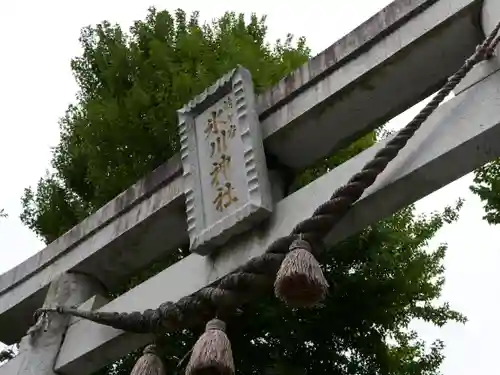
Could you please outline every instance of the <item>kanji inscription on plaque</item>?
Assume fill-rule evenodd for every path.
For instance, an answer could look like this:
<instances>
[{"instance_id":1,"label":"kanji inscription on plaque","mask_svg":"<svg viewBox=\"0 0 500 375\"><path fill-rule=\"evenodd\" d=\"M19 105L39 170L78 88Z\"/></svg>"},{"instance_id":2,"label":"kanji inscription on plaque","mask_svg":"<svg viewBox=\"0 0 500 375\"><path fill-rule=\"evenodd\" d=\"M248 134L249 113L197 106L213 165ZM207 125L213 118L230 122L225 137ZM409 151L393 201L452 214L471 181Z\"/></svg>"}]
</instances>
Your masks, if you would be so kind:
<instances>
[{"instance_id":1,"label":"kanji inscription on plaque","mask_svg":"<svg viewBox=\"0 0 500 375\"><path fill-rule=\"evenodd\" d=\"M181 153L184 175L187 224L192 251L206 256L233 236L247 230L270 214L272 210L272 200L259 120L255 106L255 96L250 73L242 67L238 67L224 76L178 111Z\"/></svg>"}]
</instances>

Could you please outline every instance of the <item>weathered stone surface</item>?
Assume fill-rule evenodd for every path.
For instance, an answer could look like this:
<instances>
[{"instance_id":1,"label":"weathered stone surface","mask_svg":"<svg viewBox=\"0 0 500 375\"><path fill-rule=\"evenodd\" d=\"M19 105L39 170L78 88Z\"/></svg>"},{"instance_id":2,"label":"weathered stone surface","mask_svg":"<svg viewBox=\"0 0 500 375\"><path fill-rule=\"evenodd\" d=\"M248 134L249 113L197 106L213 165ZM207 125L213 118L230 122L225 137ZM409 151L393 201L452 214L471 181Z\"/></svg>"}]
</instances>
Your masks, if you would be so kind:
<instances>
[{"instance_id":1,"label":"weathered stone surface","mask_svg":"<svg viewBox=\"0 0 500 375\"><path fill-rule=\"evenodd\" d=\"M116 216L114 220L109 220L102 224L100 228L64 250L58 243L50 245L38 254L59 249L60 253L44 262L40 261L39 268L29 273L28 267L34 267L33 261L40 260L44 256L36 256L10 271L10 275L18 280L0 294L0 341L9 344L16 342L24 334L31 321L33 313L43 302L49 283L65 271L72 270L91 275L109 287L121 282L132 272L143 267L166 252L174 250L188 241L185 219L183 212L183 180L178 174L172 179L167 179L167 183L158 186L155 191L142 196L139 202L132 204ZM95 214L89 218L98 221L99 215ZM166 225L172 232L164 230ZM25 277L20 277L25 270Z\"/></svg>"},{"instance_id":2,"label":"weathered stone surface","mask_svg":"<svg viewBox=\"0 0 500 375\"><path fill-rule=\"evenodd\" d=\"M292 169L305 166L339 148L349 141L410 106L429 94L451 74L474 49L476 43L481 40L481 30L476 26L482 0L398 0L337 42L257 99L266 153ZM42 304L48 284L62 273L71 270L86 272L109 286L122 281L127 275L179 246L188 243L181 162L178 156L137 183L83 222L25 262L0 277L0 341L12 343L21 338L27 328L34 310Z\"/></svg>"},{"instance_id":3,"label":"weathered stone surface","mask_svg":"<svg viewBox=\"0 0 500 375\"><path fill-rule=\"evenodd\" d=\"M56 375L54 368L55 362L67 327L70 320L69 317L57 314L50 314L45 322L40 319L38 329L30 329L31 333L24 337L21 342L18 356L10 364L0 367L0 375ZM79 305L95 295L104 293L100 284L84 275L78 274L67 273L62 275L55 281L50 284L43 307L48 307L60 305L67 306Z\"/></svg>"},{"instance_id":4,"label":"weathered stone surface","mask_svg":"<svg viewBox=\"0 0 500 375\"><path fill-rule=\"evenodd\" d=\"M326 244L331 245L383 218L472 171L483 164L500 156L500 88L500 72L483 79L478 77L479 82L438 108L397 157L377 179L375 183L361 198L333 231L326 237ZM377 144L336 168L293 194L278 202L267 225L242 236L223 247L221 255L215 259L193 254L146 281L103 307L101 311L130 311L154 308L166 301L176 301L186 295L191 294L231 272L253 257L261 255L274 240L289 233L298 222L310 216L317 207L328 199L335 190L347 182L354 172L358 171L385 145L385 141ZM87 321L80 321L70 327L58 358L55 368L65 374L85 375L143 345L147 339L143 336L135 336Z\"/></svg>"},{"instance_id":5,"label":"weathered stone surface","mask_svg":"<svg viewBox=\"0 0 500 375\"><path fill-rule=\"evenodd\" d=\"M239 67L225 75L178 111L179 117L179 131L184 177L187 228L193 252L206 255L216 248L224 244L230 237L241 233L267 217L272 211L272 198L260 125L255 105L255 97L251 75L245 68Z\"/></svg>"},{"instance_id":6,"label":"weathered stone surface","mask_svg":"<svg viewBox=\"0 0 500 375\"><path fill-rule=\"evenodd\" d=\"M267 116L261 116L266 152L278 156L282 163L295 169L305 167L324 156L354 140L361 135L382 124L432 93L455 71L472 52L482 37L477 22L481 2L465 0L413 1L396 1L307 63L275 87L279 95L272 90L263 95L283 98L281 102L276 99L265 102L278 103ZM301 87L296 90L287 89L285 82L294 87ZM292 93L284 99L287 92Z\"/></svg>"},{"instance_id":7,"label":"weathered stone surface","mask_svg":"<svg viewBox=\"0 0 500 375\"><path fill-rule=\"evenodd\" d=\"M5 363L0 366L0 375L17 375L19 370L28 357L22 353L21 353L11 360Z\"/></svg>"}]
</instances>

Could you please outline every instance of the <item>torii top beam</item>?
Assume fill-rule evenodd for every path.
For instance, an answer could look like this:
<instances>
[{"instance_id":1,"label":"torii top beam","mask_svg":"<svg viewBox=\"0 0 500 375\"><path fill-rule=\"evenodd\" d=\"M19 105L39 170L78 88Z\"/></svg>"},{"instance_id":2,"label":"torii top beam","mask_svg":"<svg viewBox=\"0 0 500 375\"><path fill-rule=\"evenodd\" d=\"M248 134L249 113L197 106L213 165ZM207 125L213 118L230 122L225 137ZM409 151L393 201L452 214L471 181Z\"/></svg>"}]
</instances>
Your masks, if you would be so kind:
<instances>
[{"instance_id":1,"label":"torii top beam","mask_svg":"<svg viewBox=\"0 0 500 375\"><path fill-rule=\"evenodd\" d=\"M303 167L328 154L407 108L435 90L472 52L483 35L478 24L481 0L397 0L276 85L258 99L261 124L265 141L266 154L276 156L283 164L293 168ZM60 274L71 270L91 274L107 285L112 285L127 275L187 241L182 191L183 186L178 159L174 158L124 192L93 215L16 268L0 276L0 342L13 343L20 339L31 323L32 312L42 304L47 285Z\"/></svg>"}]
</instances>

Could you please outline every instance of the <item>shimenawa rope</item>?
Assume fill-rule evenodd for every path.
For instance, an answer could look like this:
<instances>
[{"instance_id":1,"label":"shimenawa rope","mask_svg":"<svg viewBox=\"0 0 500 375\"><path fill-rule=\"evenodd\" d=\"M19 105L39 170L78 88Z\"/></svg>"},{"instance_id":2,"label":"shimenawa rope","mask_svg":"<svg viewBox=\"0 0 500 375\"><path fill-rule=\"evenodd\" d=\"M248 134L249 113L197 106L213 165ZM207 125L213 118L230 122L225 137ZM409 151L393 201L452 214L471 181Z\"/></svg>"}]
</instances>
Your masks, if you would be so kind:
<instances>
[{"instance_id":1,"label":"shimenawa rope","mask_svg":"<svg viewBox=\"0 0 500 375\"><path fill-rule=\"evenodd\" d=\"M300 237L311 243L318 243L341 220L351 207L374 182L430 115L476 64L492 56L494 50L500 41L498 34L500 27L500 21L491 33L457 72L450 77L446 83L418 115L380 150L371 161L366 164L361 171L353 176L347 184L335 191L330 199L316 209L311 217L299 223L288 236L282 237L271 244L263 255L252 259L232 273L225 276L220 281L193 294L182 298L176 302L165 302L156 309L150 309L143 312L120 313L116 312L90 312L64 306L38 310L35 317L48 312L55 312L80 317L101 324L136 333L162 333L187 328L214 314L220 308L232 308L251 300L253 296L267 290L272 286L276 273L292 242ZM238 292L242 290L246 293Z\"/></svg>"}]
</instances>

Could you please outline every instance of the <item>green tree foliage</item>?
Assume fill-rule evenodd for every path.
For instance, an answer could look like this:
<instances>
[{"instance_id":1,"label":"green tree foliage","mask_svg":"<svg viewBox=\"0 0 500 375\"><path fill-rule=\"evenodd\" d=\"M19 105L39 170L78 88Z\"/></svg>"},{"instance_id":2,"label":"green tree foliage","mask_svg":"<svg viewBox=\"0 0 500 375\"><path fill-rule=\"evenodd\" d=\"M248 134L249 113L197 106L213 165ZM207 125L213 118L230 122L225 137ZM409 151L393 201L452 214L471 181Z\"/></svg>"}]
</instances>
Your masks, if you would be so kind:
<instances>
[{"instance_id":1,"label":"green tree foliage","mask_svg":"<svg viewBox=\"0 0 500 375\"><path fill-rule=\"evenodd\" d=\"M264 20L253 16L248 24L242 16L228 13L211 25L199 25L197 12L186 20L186 14L179 9L173 16L167 11L157 12L153 8L145 20L135 22L128 35L118 26L105 22L94 28L86 27L81 34L82 55L71 62L72 70L80 89L76 104L70 106L60 123L61 141L54 151L52 165L55 171L40 180L35 192L27 188L23 200L22 221L49 243L75 225L91 212L100 207L138 179L165 161L177 151L177 119L176 110L239 63L251 71L257 92L275 83L286 74L306 61L309 53L302 38L295 47L289 34L284 43L278 42L272 47L265 43L266 28Z\"/></svg>"},{"instance_id":2,"label":"green tree foliage","mask_svg":"<svg viewBox=\"0 0 500 375\"><path fill-rule=\"evenodd\" d=\"M484 204L485 214L484 219L491 224L500 224L500 160L496 160L478 169L474 174L474 182L470 189L476 194L477 194Z\"/></svg>"},{"instance_id":3,"label":"green tree foliage","mask_svg":"<svg viewBox=\"0 0 500 375\"><path fill-rule=\"evenodd\" d=\"M307 60L310 54L303 38L294 43L291 36L272 46L265 43L266 31L265 19L252 18L246 23L243 16L227 13L210 25L199 25L197 12L189 18L179 9L174 15L152 9L144 21L137 21L128 33L123 33L120 27L106 22L83 30L81 38L83 54L72 61L73 72L80 88L76 104L70 106L61 121L61 141L54 151L52 162L53 171L40 180L35 190L27 189L23 198L22 221L48 242L56 238L177 152L176 110L223 74L240 63L251 71L257 91L261 92ZM323 254L321 260L331 287L331 294L322 309L303 311L289 310L270 295L244 308L242 312L228 319L228 326L239 374L343 374L407 374L436 375L442 359L442 342L435 342L429 350L408 325L412 319L421 319L440 326L449 321L465 321L460 314L437 302L443 282L442 262L446 248L428 249L426 244L443 225L456 219L459 206L428 216L415 216L413 205L343 241ZM311 167L295 178L294 187L300 187L376 142L375 133L370 133L347 148ZM183 331L160 338L163 357L172 372L193 344L200 332ZM98 373L104 375L127 375L138 356L136 351ZM176 256L138 274L116 294L129 288L182 256L180 251Z\"/></svg>"}]
</instances>

